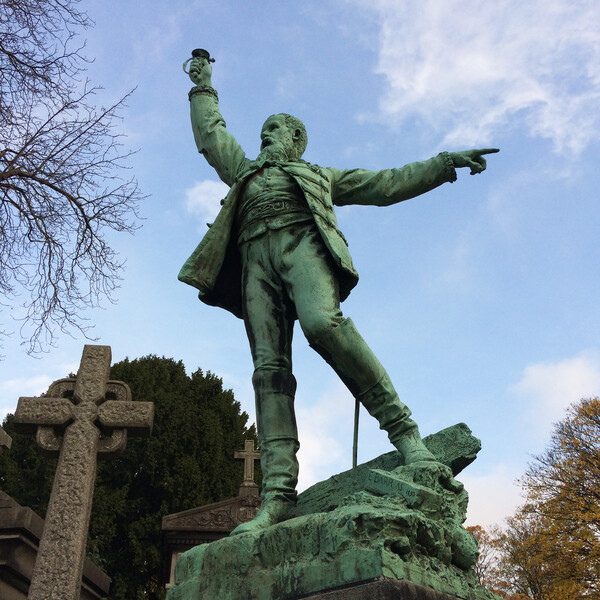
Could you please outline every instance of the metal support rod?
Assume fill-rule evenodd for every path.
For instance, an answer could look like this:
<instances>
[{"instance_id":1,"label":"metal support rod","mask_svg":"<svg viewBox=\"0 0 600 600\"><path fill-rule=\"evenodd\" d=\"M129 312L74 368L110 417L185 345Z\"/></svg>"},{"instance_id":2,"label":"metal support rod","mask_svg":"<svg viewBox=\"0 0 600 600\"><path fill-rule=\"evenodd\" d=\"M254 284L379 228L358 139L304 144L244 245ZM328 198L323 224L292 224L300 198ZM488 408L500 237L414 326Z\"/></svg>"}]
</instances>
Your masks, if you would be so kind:
<instances>
[{"instance_id":1,"label":"metal support rod","mask_svg":"<svg viewBox=\"0 0 600 600\"><path fill-rule=\"evenodd\" d=\"M360 402L357 397L355 401L354 429L353 443L352 464L352 468L355 468L357 465L358 443L359 418L360 410Z\"/></svg>"}]
</instances>

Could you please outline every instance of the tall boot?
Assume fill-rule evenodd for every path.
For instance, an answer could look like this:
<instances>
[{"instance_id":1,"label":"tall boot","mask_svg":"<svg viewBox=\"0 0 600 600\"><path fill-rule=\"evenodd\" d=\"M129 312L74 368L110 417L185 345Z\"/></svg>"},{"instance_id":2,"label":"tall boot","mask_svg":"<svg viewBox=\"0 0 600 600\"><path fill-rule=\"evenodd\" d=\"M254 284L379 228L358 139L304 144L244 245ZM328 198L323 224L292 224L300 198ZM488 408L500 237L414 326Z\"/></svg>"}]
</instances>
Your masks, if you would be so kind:
<instances>
[{"instance_id":1,"label":"tall boot","mask_svg":"<svg viewBox=\"0 0 600 600\"><path fill-rule=\"evenodd\" d=\"M298 464L296 456L299 446L294 409L295 380L290 371L283 369L257 369L253 376L256 402L257 424L259 443L261 468L263 476L261 496L261 507L254 519L235 528L230 535L259 531L294 516L297 498Z\"/></svg>"},{"instance_id":2,"label":"tall boot","mask_svg":"<svg viewBox=\"0 0 600 600\"><path fill-rule=\"evenodd\" d=\"M426 460L436 460L422 442L417 425L410 417L411 411L400 400L386 371L356 329L351 319L345 319L342 323L317 340L309 343L333 368L353 395L358 399L372 416L379 422L380 428L386 431L391 442L403 456L405 464Z\"/></svg>"}]
</instances>

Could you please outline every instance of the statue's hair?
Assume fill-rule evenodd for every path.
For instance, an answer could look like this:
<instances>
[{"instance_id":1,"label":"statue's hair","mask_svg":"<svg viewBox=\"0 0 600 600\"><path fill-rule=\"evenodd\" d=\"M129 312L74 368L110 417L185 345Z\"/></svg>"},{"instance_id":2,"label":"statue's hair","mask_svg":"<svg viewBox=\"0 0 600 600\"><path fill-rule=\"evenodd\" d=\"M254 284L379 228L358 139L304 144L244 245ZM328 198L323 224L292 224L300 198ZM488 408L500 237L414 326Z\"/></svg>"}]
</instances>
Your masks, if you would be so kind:
<instances>
[{"instance_id":1,"label":"statue's hair","mask_svg":"<svg viewBox=\"0 0 600 600\"><path fill-rule=\"evenodd\" d=\"M285 113L281 113L271 116L282 116L286 125L289 129L300 131L300 137L296 143L297 155L293 158L300 159L306 149L308 140L306 129L302 121L296 117Z\"/></svg>"}]
</instances>

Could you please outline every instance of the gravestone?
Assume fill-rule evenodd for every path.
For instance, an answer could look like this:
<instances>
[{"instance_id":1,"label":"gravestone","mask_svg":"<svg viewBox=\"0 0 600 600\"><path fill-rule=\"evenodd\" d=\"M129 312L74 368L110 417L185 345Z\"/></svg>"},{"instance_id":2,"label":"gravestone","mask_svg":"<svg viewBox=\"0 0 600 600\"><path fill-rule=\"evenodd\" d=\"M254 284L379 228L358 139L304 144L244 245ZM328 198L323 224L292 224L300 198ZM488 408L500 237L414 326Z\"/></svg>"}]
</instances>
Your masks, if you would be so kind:
<instances>
[{"instance_id":1,"label":"gravestone","mask_svg":"<svg viewBox=\"0 0 600 600\"><path fill-rule=\"evenodd\" d=\"M254 478L254 462L260 459L260 454L254 447L254 440L245 440L245 450L235 452L234 458L244 460L244 478L242 483L242 487L257 487Z\"/></svg>"},{"instance_id":2,"label":"gravestone","mask_svg":"<svg viewBox=\"0 0 600 600\"><path fill-rule=\"evenodd\" d=\"M196 546L216 541L228 536L235 527L254 518L260 506L261 500L258 486L254 480L254 464L261 456L255 448L253 440L246 440L244 451L235 451L234 458L244 460L244 475L237 497L211 504L168 515L163 518L161 530L163 539L162 560L162 582L168 590L174 582L174 572L177 559L186 551Z\"/></svg>"},{"instance_id":3,"label":"gravestone","mask_svg":"<svg viewBox=\"0 0 600 600\"><path fill-rule=\"evenodd\" d=\"M0 489L0 599L5 600L26 600L40 540L43 530L44 520L31 509L22 506L7 494ZM111 579L87 558L84 563L81 591L81 600L99 600L107 595ZM12 442L10 436L0 427L0 453L10 449Z\"/></svg>"},{"instance_id":4,"label":"gravestone","mask_svg":"<svg viewBox=\"0 0 600 600\"><path fill-rule=\"evenodd\" d=\"M128 432L132 435L146 435L150 433L153 420L153 404L148 402L132 402L130 390L124 382L109 381L111 355L110 347L85 345L77 378L60 379L52 384L46 397L36 398L20 397L15 415L15 426L22 432L35 433L38 444L45 450L60 454L42 536L29 592L29 600L74 599L79 598L96 471L97 456L115 457L125 448Z\"/></svg>"},{"instance_id":5,"label":"gravestone","mask_svg":"<svg viewBox=\"0 0 600 600\"><path fill-rule=\"evenodd\" d=\"M0 600L23 600L27 599L39 545L44 526L44 520L29 507L22 506L7 494L0 489ZM100 600L108 595L110 584L110 578L90 560L85 558L80 595L81 600Z\"/></svg>"}]
</instances>

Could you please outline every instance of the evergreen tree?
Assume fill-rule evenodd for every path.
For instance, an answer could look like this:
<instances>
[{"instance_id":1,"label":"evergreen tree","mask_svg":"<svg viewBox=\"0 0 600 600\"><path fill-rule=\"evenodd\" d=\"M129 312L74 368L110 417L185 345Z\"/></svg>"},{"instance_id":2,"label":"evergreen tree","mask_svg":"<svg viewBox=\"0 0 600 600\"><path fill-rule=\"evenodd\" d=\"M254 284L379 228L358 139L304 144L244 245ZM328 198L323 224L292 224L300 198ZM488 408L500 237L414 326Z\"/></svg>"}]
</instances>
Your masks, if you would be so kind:
<instances>
[{"instance_id":1,"label":"evergreen tree","mask_svg":"<svg viewBox=\"0 0 600 600\"><path fill-rule=\"evenodd\" d=\"M246 439L255 438L254 427L247 428L248 415L241 410L231 391L223 389L222 381L212 373L199 370L188 377L182 362L153 356L131 361L127 359L111 367L111 379L124 381L130 386L134 400L155 402L154 429L151 437L129 439L124 453L118 459L99 462L89 536L88 549L90 556L113 578L109 600L159 599L164 596L159 584L161 520L165 515L235 496L243 477L243 464L233 459L234 452L242 448ZM57 460L50 461L36 448L34 437L15 434L12 416L8 415L3 426L13 438L13 449L0 457L0 487L21 503L44 516Z\"/></svg>"}]
</instances>

